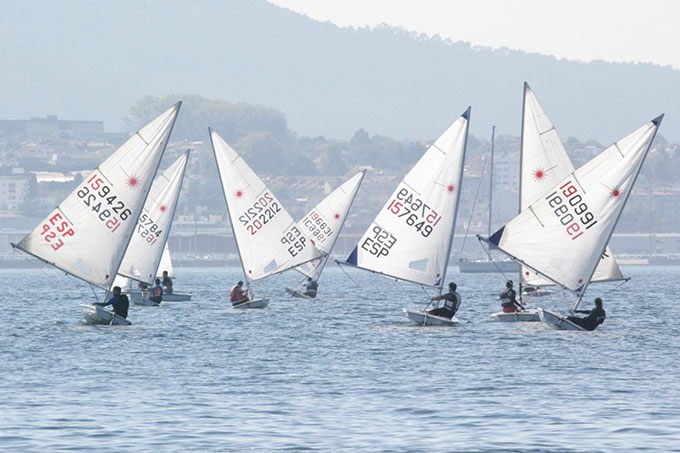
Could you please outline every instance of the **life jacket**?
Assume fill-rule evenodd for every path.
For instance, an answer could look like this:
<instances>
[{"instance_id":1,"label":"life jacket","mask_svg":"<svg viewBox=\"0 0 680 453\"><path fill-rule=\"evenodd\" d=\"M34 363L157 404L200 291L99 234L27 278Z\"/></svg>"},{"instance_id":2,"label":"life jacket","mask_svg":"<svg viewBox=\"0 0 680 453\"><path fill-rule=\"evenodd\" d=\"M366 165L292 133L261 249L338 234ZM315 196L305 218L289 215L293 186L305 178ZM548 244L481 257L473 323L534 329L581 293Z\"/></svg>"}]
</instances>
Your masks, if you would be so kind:
<instances>
[{"instance_id":1,"label":"life jacket","mask_svg":"<svg viewBox=\"0 0 680 453\"><path fill-rule=\"evenodd\" d=\"M162 288L159 286L153 290L152 296L155 297L162 297Z\"/></svg>"},{"instance_id":2,"label":"life jacket","mask_svg":"<svg viewBox=\"0 0 680 453\"><path fill-rule=\"evenodd\" d=\"M230 299L231 301L240 300L244 298L244 296L242 290L237 286L239 285L234 285L230 291Z\"/></svg>"},{"instance_id":3,"label":"life jacket","mask_svg":"<svg viewBox=\"0 0 680 453\"><path fill-rule=\"evenodd\" d=\"M501 304L503 308L509 308L515 306L514 302L516 297L516 291L512 288L507 288L501 291L500 296Z\"/></svg>"},{"instance_id":4,"label":"life jacket","mask_svg":"<svg viewBox=\"0 0 680 453\"><path fill-rule=\"evenodd\" d=\"M455 292L453 292L454 297L455 295L455 300L444 299L444 308L454 313L456 312L461 300L460 296Z\"/></svg>"}]
</instances>

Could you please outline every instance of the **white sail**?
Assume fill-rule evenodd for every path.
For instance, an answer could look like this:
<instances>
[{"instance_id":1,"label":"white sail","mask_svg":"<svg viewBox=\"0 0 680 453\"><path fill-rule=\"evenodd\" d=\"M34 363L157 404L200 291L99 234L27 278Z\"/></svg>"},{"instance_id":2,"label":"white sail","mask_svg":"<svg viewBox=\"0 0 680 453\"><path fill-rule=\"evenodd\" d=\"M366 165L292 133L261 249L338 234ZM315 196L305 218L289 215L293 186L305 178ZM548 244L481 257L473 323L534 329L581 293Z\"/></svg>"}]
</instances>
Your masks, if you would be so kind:
<instances>
[{"instance_id":1,"label":"white sail","mask_svg":"<svg viewBox=\"0 0 680 453\"><path fill-rule=\"evenodd\" d=\"M566 177L575 170L558 134L552 123L542 108L529 85L525 81L524 88L524 98L521 161L520 166L520 212L547 194L547 190ZM607 245L591 281L608 281L625 279L611 251ZM527 268L523 267L521 273L521 279L525 285L536 286L552 285L553 283Z\"/></svg>"},{"instance_id":2,"label":"white sail","mask_svg":"<svg viewBox=\"0 0 680 453\"><path fill-rule=\"evenodd\" d=\"M310 262L300 265L295 269L314 280L318 279L328 259L348 214L365 174L364 170L342 184L317 205L298 222L298 227L309 236L315 246L321 252L322 256Z\"/></svg>"},{"instance_id":3,"label":"white sail","mask_svg":"<svg viewBox=\"0 0 680 453\"><path fill-rule=\"evenodd\" d=\"M555 184L541 197L489 238L488 242L559 285L582 295L588 285L621 214L662 118L661 115L609 147L593 159Z\"/></svg>"},{"instance_id":4,"label":"white sail","mask_svg":"<svg viewBox=\"0 0 680 453\"><path fill-rule=\"evenodd\" d=\"M155 278L167 240L176 208L190 152L186 151L169 167L157 176L152 186L119 270L119 274L137 280L152 283Z\"/></svg>"},{"instance_id":5,"label":"white sail","mask_svg":"<svg viewBox=\"0 0 680 453\"><path fill-rule=\"evenodd\" d=\"M169 249L167 242L166 241L161 258L160 263L157 269L156 273L156 277L162 278L162 272L167 270L169 278L174 278L174 270Z\"/></svg>"},{"instance_id":6,"label":"white sail","mask_svg":"<svg viewBox=\"0 0 680 453\"><path fill-rule=\"evenodd\" d=\"M348 258L345 263L388 276L424 285L441 288L448 262L455 223L462 179L470 111L469 107L434 143L403 179Z\"/></svg>"},{"instance_id":7,"label":"white sail","mask_svg":"<svg viewBox=\"0 0 680 453\"><path fill-rule=\"evenodd\" d=\"M69 273L90 283L108 288L116 275L152 184L181 104L178 103L137 132L95 170L42 222L16 246L21 249Z\"/></svg>"},{"instance_id":8,"label":"white sail","mask_svg":"<svg viewBox=\"0 0 680 453\"><path fill-rule=\"evenodd\" d=\"M216 132L211 129L210 135L229 215L245 276L248 281L255 281L297 266L322 256L310 240L297 225L272 192L244 161Z\"/></svg>"}]
</instances>

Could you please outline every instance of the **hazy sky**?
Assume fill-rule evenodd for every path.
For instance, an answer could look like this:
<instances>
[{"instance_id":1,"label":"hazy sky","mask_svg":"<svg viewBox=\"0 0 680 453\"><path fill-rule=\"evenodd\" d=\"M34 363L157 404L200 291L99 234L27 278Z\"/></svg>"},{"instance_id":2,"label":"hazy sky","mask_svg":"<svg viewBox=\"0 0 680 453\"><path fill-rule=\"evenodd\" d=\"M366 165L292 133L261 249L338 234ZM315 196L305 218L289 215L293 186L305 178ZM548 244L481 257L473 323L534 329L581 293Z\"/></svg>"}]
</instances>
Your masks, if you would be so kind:
<instances>
[{"instance_id":1,"label":"hazy sky","mask_svg":"<svg viewBox=\"0 0 680 453\"><path fill-rule=\"evenodd\" d=\"M455 41L467 41L472 44L496 48L505 47L551 55L572 60L589 61L596 59L621 62L650 62L680 69L680 54L676 46L680 39L680 0L641 1L637 0L391 0L268 0L274 4L285 7L322 21L329 21L341 26L373 26L384 23L431 35L437 34Z\"/></svg>"}]
</instances>

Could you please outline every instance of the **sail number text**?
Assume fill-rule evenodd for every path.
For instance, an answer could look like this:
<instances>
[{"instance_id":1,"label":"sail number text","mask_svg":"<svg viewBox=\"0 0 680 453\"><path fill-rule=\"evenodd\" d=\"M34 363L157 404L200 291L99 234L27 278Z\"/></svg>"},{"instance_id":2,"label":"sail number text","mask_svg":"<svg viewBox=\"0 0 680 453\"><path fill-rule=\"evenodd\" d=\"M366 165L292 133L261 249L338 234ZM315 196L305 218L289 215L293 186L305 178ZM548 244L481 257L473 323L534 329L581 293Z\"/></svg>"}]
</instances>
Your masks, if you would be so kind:
<instances>
[{"instance_id":1,"label":"sail number text","mask_svg":"<svg viewBox=\"0 0 680 453\"><path fill-rule=\"evenodd\" d=\"M411 226L419 232L424 237L428 237L441 219L441 216L420 199L411 194L407 188L402 188L386 208L389 212L400 218L403 218L407 225Z\"/></svg>"},{"instance_id":2,"label":"sail number text","mask_svg":"<svg viewBox=\"0 0 680 453\"><path fill-rule=\"evenodd\" d=\"M320 214L314 210L301 221L303 226L308 229L313 239L316 239L319 243L323 243L328 237L332 235L333 231L330 226Z\"/></svg>"},{"instance_id":3,"label":"sail number text","mask_svg":"<svg viewBox=\"0 0 680 453\"><path fill-rule=\"evenodd\" d=\"M277 213L281 211L279 204L277 203L269 192L265 192L251 207L245 210L243 214L238 217L239 220L252 235L254 235L266 224L275 217Z\"/></svg>"},{"instance_id":4,"label":"sail number text","mask_svg":"<svg viewBox=\"0 0 680 453\"><path fill-rule=\"evenodd\" d=\"M281 243L289 245L288 250L289 254L293 257L297 256L299 252L303 251L306 246L306 238L302 233L297 227L293 225L288 231L286 231L281 239Z\"/></svg>"},{"instance_id":5,"label":"sail number text","mask_svg":"<svg viewBox=\"0 0 680 453\"><path fill-rule=\"evenodd\" d=\"M397 238L377 225L374 225L371 231L374 234L365 238L361 244L362 249L377 257L388 256L389 252L393 245L397 242Z\"/></svg>"},{"instance_id":6,"label":"sail number text","mask_svg":"<svg viewBox=\"0 0 680 453\"><path fill-rule=\"evenodd\" d=\"M158 227L154 220L144 212L140 217L138 221L137 228L137 232L150 246L156 242L162 231Z\"/></svg>"},{"instance_id":7,"label":"sail number text","mask_svg":"<svg viewBox=\"0 0 680 453\"><path fill-rule=\"evenodd\" d=\"M132 212L125 207L125 203L116 196L111 194L111 188L95 173L87 182L84 186L77 191L78 197L82 199L83 203L93 211L97 217L112 232L116 232L122 221L126 221Z\"/></svg>"},{"instance_id":8,"label":"sail number text","mask_svg":"<svg viewBox=\"0 0 680 453\"><path fill-rule=\"evenodd\" d=\"M576 187L571 181L567 181L558 191L554 191L545 198L562 225L566 227L567 234L574 240L582 235L584 231L582 227L587 230L597 223L594 216L590 211Z\"/></svg>"},{"instance_id":9,"label":"sail number text","mask_svg":"<svg viewBox=\"0 0 680 453\"><path fill-rule=\"evenodd\" d=\"M68 236L74 236L75 232L67 219L58 212L48 218L48 219L42 226L42 230L40 234L46 242L48 242L55 251L59 250L64 244L63 239Z\"/></svg>"}]
</instances>

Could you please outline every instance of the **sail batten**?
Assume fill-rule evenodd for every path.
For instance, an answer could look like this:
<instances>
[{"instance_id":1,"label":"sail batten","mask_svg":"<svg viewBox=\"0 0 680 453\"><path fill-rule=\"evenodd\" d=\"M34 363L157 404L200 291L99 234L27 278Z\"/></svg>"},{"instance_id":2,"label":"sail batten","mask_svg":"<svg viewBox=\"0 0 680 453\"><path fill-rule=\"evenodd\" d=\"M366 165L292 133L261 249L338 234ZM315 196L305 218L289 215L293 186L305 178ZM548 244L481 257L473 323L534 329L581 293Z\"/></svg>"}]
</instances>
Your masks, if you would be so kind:
<instances>
[{"instance_id":1,"label":"sail batten","mask_svg":"<svg viewBox=\"0 0 680 453\"><path fill-rule=\"evenodd\" d=\"M346 264L391 278L441 289L449 257L460 194L470 111L469 107L427 150L421 158L402 180L347 259Z\"/></svg>"},{"instance_id":2,"label":"sail batten","mask_svg":"<svg viewBox=\"0 0 680 453\"><path fill-rule=\"evenodd\" d=\"M169 138L181 104L177 103L130 137L125 143L100 165L31 232L19 244L21 249L91 284L106 288L110 287L122 261Z\"/></svg>"}]
</instances>

